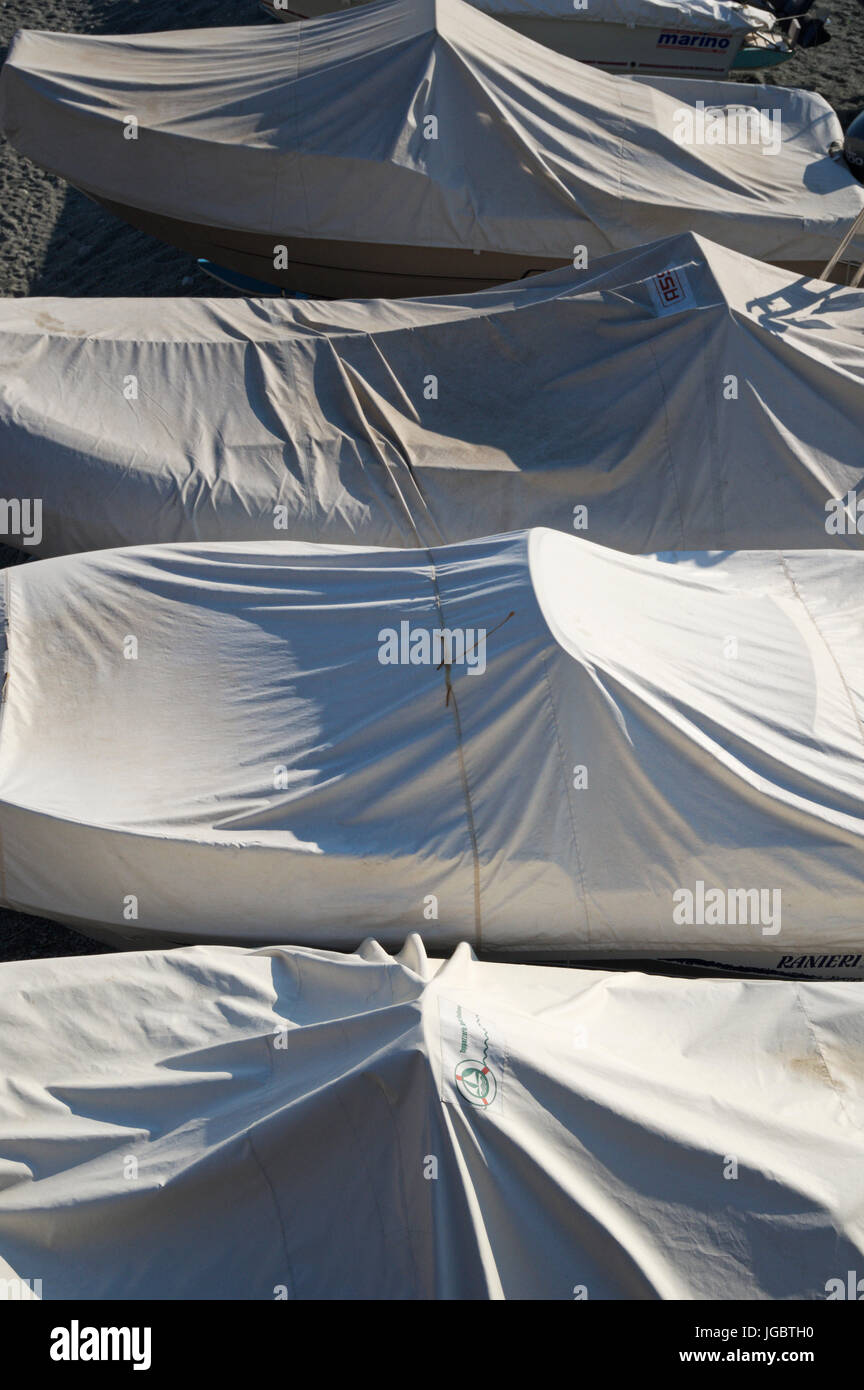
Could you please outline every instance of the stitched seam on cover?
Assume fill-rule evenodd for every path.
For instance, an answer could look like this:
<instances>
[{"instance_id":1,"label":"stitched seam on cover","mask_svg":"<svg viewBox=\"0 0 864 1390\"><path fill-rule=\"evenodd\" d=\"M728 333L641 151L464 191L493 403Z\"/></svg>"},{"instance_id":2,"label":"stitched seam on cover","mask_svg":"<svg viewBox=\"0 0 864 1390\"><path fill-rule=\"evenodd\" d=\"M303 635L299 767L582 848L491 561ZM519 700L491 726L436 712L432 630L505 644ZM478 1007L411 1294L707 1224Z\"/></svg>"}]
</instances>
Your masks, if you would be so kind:
<instances>
[{"instance_id":1,"label":"stitched seam on cover","mask_svg":"<svg viewBox=\"0 0 864 1390\"><path fill-rule=\"evenodd\" d=\"M580 851L575 812L571 797L571 791L566 769L566 762L554 700L550 675L548 669L546 654L542 653L543 676L547 699L550 709L555 739L560 761L559 765L564 781L566 803L572 831L574 848L579 876L579 884L581 891L581 900L585 921L587 944L591 945L591 930L583 859Z\"/></svg>"},{"instance_id":2,"label":"stitched seam on cover","mask_svg":"<svg viewBox=\"0 0 864 1390\"><path fill-rule=\"evenodd\" d=\"M475 943L478 950L482 947L482 911L479 848L470 785L468 777L461 720L456 692L452 683L449 666L443 665L448 706L452 702L453 720L456 737L456 751L465 804L466 819L472 854L473 885L475 928ZM447 629L443 603L438 583L437 568L431 550L425 548L432 571L431 581L440 618L441 630Z\"/></svg>"},{"instance_id":3,"label":"stitched seam on cover","mask_svg":"<svg viewBox=\"0 0 864 1390\"><path fill-rule=\"evenodd\" d=\"M296 1287L281 1208L269 1176L255 1147L252 1129L246 1132L250 1151L270 1194L277 1216L282 1244L286 1262L286 1268L290 1281L293 1298L297 1299Z\"/></svg>"},{"instance_id":4,"label":"stitched seam on cover","mask_svg":"<svg viewBox=\"0 0 864 1390\"><path fill-rule=\"evenodd\" d=\"M782 551L778 553L781 566L794 595L823 645L833 664L841 683L860 738L864 744L864 728L841 666L825 635L810 610L788 566L785 555Z\"/></svg>"},{"instance_id":5,"label":"stitched seam on cover","mask_svg":"<svg viewBox=\"0 0 864 1390\"><path fill-rule=\"evenodd\" d=\"M668 470L672 480L681 536L681 549L687 549L687 540L679 485L670 442L668 403L665 387L659 368L653 345L647 338L645 341L652 358L652 362L662 401L664 425L663 429L665 450Z\"/></svg>"},{"instance_id":6,"label":"stitched seam on cover","mask_svg":"<svg viewBox=\"0 0 864 1390\"><path fill-rule=\"evenodd\" d=\"M851 1124L855 1124L846 1108L841 1086L838 1083L832 1073L817 1035L815 1027L808 1015L802 998L800 986L795 985L795 997L829 1084L837 1100L839 1106L845 1118Z\"/></svg>"}]
</instances>

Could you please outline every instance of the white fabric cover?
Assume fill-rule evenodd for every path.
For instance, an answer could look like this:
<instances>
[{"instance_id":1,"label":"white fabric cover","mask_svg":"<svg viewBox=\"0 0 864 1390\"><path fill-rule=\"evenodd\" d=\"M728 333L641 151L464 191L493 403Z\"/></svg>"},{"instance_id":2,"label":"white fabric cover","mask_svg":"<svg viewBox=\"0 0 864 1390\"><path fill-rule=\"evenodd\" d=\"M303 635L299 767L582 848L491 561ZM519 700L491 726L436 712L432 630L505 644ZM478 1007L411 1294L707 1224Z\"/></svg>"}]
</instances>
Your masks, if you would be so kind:
<instances>
[{"instance_id":1,"label":"white fabric cover","mask_svg":"<svg viewBox=\"0 0 864 1390\"><path fill-rule=\"evenodd\" d=\"M353 949L371 929L388 946L421 928L430 946L471 945L531 957L683 956L710 960L729 952L755 967L861 973L864 750L862 746L864 556L855 552L742 553L634 559L554 531L542 530L431 551L368 551L287 544L184 545L99 552L36 562L4 571L8 671L0 727L0 829L4 902L132 943L189 940L280 941ZM462 632L469 658L451 664L385 663L386 631L428 634L443 627ZM700 882L713 892L764 891L765 914L700 912L678 921L679 891L698 894Z\"/></svg>"},{"instance_id":2,"label":"white fabric cover","mask_svg":"<svg viewBox=\"0 0 864 1390\"><path fill-rule=\"evenodd\" d=\"M684 980L477 962L464 946L436 970L415 938L393 959L372 941L351 958L284 946L253 953L217 947L5 965L0 970L0 1253L21 1279L41 1277L44 1299L676 1299L822 1299L860 1265L864 1247L864 1098L859 1060L864 1042L864 985ZM473 1060L486 1064L486 1105L468 1099L456 1080Z\"/></svg>"},{"instance_id":3,"label":"white fabric cover","mask_svg":"<svg viewBox=\"0 0 864 1390\"><path fill-rule=\"evenodd\" d=\"M574 0L469 0L473 7L493 17L566 20L575 23L605 23L665 29L672 27L709 33L748 32L774 25L776 16L766 9L722 0L589 0L581 10L574 7Z\"/></svg>"},{"instance_id":4,"label":"white fabric cover","mask_svg":"<svg viewBox=\"0 0 864 1390\"><path fill-rule=\"evenodd\" d=\"M826 502L859 487L864 429L864 292L808 283L687 233L600 261L585 273L567 269L473 296L416 301L349 303L219 300L12 299L0 302L0 474L5 498L39 499L43 511L32 549L40 555L163 541L292 539L393 546L436 545L536 524L572 530L576 506L587 538L635 553L660 549L861 546L853 518L850 535L826 532ZM657 278L677 267L688 292L672 313L658 311ZM426 398L433 377L438 398Z\"/></svg>"},{"instance_id":5,"label":"white fabric cover","mask_svg":"<svg viewBox=\"0 0 864 1390\"><path fill-rule=\"evenodd\" d=\"M864 194L846 166L827 157L831 143L843 140L839 121L824 98L801 90L754 85L734 91L722 82L642 82L616 78L548 50L458 0L389 0L298 24L111 37L19 32L0 78L0 126L20 151L75 184L112 201L199 224L262 233L353 242L491 250L571 260L575 244L596 256L690 228L767 261L826 261L864 203ZM676 112L701 101L712 107L740 106L781 114L783 148L772 157L759 145L680 145L675 141ZM139 121L138 139L124 139L124 117ZM425 116L438 117L437 138L427 138Z\"/></svg>"}]
</instances>

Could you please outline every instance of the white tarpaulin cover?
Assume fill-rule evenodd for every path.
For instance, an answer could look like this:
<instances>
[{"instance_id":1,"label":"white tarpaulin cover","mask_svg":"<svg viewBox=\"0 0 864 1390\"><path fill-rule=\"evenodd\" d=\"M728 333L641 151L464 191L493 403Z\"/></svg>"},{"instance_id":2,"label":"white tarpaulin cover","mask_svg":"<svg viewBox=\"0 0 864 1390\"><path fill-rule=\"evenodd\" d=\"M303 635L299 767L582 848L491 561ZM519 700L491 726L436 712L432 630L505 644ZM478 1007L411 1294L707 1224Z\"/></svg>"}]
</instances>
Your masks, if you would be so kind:
<instances>
[{"instance_id":1,"label":"white tarpaulin cover","mask_svg":"<svg viewBox=\"0 0 864 1390\"><path fill-rule=\"evenodd\" d=\"M413 938L395 959L371 941L350 958L288 946L252 952L220 947L10 964L0 968L0 1255L21 1281L40 1279L43 1299L537 1299L812 1300L839 1297L864 1254L863 984L691 980L478 962L464 946L439 967Z\"/></svg>"},{"instance_id":2,"label":"white tarpaulin cover","mask_svg":"<svg viewBox=\"0 0 864 1390\"><path fill-rule=\"evenodd\" d=\"M390 0L298 24L113 37L21 32L14 40L0 80L0 127L23 154L98 196L153 213L211 227L302 238L527 254L569 261L577 244L596 256L689 228L768 261L826 261L864 203L864 194L845 164L829 158L829 146L843 140L839 121L824 98L802 90L752 85L734 92L724 82L633 82L594 70L536 44L459 0ZM681 115L701 102L724 112L744 102L772 122L773 135L758 143L677 143ZM137 119L136 138L126 138L129 116ZM769 154L779 124L781 145ZM433 137L426 116L438 120Z\"/></svg>"},{"instance_id":3,"label":"white tarpaulin cover","mask_svg":"<svg viewBox=\"0 0 864 1390\"><path fill-rule=\"evenodd\" d=\"M774 26L776 15L762 8L719 0L634 0L586 0L582 8L576 8L573 0L469 0L473 7L493 17L505 16L514 18L553 19L577 23L633 25L652 28L670 28L709 33L748 32Z\"/></svg>"},{"instance_id":4,"label":"white tarpaulin cover","mask_svg":"<svg viewBox=\"0 0 864 1390\"><path fill-rule=\"evenodd\" d=\"M8 667L0 728L0 829L4 904L76 923L117 941L268 940L353 949L371 929L388 946L418 928L436 949L459 943L531 956L735 956L765 969L861 972L864 937L864 755L861 726L864 679L864 556L856 552L775 552L632 558L555 531L539 530L431 551L369 551L275 543L146 547L40 561L8 569L1 611Z\"/></svg>"},{"instance_id":5,"label":"white tarpaulin cover","mask_svg":"<svg viewBox=\"0 0 864 1390\"><path fill-rule=\"evenodd\" d=\"M664 549L861 546L854 501L836 521L830 499L844 499L860 485L864 428L864 292L810 283L687 234L603 260L584 273L566 269L472 296L417 301L348 303L220 300L12 299L0 302L0 473L3 497L40 503L39 525L25 536L27 507L4 526L39 554L168 541L289 539L382 545L442 544L532 525L579 526L590 539L635 553Z\"/></svg>"}]
</instances>

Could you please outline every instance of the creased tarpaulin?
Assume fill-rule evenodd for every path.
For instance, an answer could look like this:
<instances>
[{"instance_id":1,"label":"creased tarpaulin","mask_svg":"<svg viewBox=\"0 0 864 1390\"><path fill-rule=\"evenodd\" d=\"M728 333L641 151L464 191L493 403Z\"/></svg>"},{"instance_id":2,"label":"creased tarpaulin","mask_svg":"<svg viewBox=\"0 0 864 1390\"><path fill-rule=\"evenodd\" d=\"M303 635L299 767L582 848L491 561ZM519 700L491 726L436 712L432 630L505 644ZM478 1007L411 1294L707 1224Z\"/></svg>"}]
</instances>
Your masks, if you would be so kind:
<instances>
[{"instance_id":1,"label":"creased tarpaulin","mask_svg":"<svg viewBox=\"0 0 864 1390\"><path fill-rule=\"evenodd\" d=\"M257 953L210 945L171 952L7 964L0 971L0 1254L20 1280L40 1278L43 1299L397 1299L823 1299L846 1282L864 1254L863 984L685 980L479 962L463 946L445 963L429 961L416 937L394 959L372 940L351 958L279 945Z\"/></svg>"},{"instance_id":2,"label":"creased tarpaulin","mask_svg":"<svg viewBox=\"0 0 864 1390\"><path fill-rule=\"evenodd\" d=\"M419 926L436 949L460 942L529 957L682 956L714 960L722 952L759 968L861 973L864 753L861 728L864 556L854 552L765 552L632 558L547 529L430 551L356 550L288 544L183 545L101 552L30 563L5 571L8 677L0 727L0 812L4 904L71 922L113 941L270 940L353 949L370 930L390 946ZM436 653L431 636L443 626L455 636Z\"/></svg>"},{"instance_id":3,"label":"creased tarpaulin","mask_svg":"<svg viewBox=\"0 0 864 1390\"><path fill-rule=\"evenodd\" d=\"M831 144L843 142L840 122L824 98L802 90L752 85L734 92L723 82L633 81L606 75L536 44L458 0L390 0L294 25L110 37L21 32L15 38L0 79L0 127L22 154L101 198L179 220L225 229L339 241L521 253L570 261L577 244L594 257L688 228L766 260L826 262L864 204L864 195L846 165L829 158ZM781 123L782 147L772 156L763 144L681 144L676 140L680 112L700 101L713 108L739 107L746 105ZM136 140L123 137L129 115L138 121ZM427 114L438 119L436 138L428 138Z\"/></svg>"},{"instance_id":4,"label":"creased tarpaulin","mask_svg":"<svg viewBox=\"0 0 864 1390\"><path fill-rule=\"evenodd\" d=\"M0 472L3 497L40 501L39 529L6 538L44 555L130 544L174 541L290 539L394 546L437 545L531 525L580 526L591 539L635 553L666 549L861 546L854 503L829 529L827 503L859 488L864 430L864 293L805 281L687 234L603 260L584 273L566 269L495 290L458 298L352 303L218 300L13 299L0 302Z\"/></svg>"},{"instance_id":5,"label":"creased tarpaulin","mask_svg":"<svg viewBox=\"0 0 864 1390\"><path fill-rule=\"evenodd\" d=\"M471 6L492 17L556 19L576 24L612 24L713 33L735 33L773 27L777 16L764 8L719 0L624 0L587 0L582 8L577 8L572 0L470 0Z\"/></svg>"}]
</instances>

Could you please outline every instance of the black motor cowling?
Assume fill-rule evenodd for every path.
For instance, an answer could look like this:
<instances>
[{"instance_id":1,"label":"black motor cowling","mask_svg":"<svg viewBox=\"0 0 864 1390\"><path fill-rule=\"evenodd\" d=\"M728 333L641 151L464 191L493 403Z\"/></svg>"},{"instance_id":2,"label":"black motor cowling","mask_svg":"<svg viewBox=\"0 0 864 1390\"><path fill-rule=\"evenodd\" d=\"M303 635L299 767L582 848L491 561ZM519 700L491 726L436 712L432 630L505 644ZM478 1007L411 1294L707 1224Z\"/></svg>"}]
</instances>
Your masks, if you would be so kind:
<instances>
[{"instance_id":1,"label":"black motor cowling","mask_svg":"<svg viewBox=\"0 0 864 1390\"><path fill-rule=\"evenodd\" d=\"M812 7L814 0L770 0L765 7L769 9L780 18L798 17L804 14Z\"/></svg>"},{"instance_id":2,"label":"black motor cowling","mask_svg":"<svg viewBox=\"0 0 864 1390\"><path fill-rule=\"evenodd\" d=\"M785 16L777 19L776 28L783 32L790 46L806 48L818 46L829 41L833 35L829 32L830 18L825 15L813 16L802 14L794 17Z\"/></svg>"},{"instance_id":3,"label":"black motor cowling","mask_svg":"<svg viewBox=\"0 0 864 1390\"><path fill-rule=\"evenodd\" d=\"M845 135L843 147L843 153L847 164L854 175L858 180L864 183L864 110L850 124Z\"/></svg>"},{"instance_id":4,"label":"black motor cowling","mask_svg":"<svg viewBox=\"0 0 864 1390\"><path fill-rule=\"evenodd\" d=\"M797 46L805 48L815 47L830 41L832 36L828 29L829 22L828 18L808 16L797 20L798 29L795 41Z\"/></svg>"}]
</instances>

